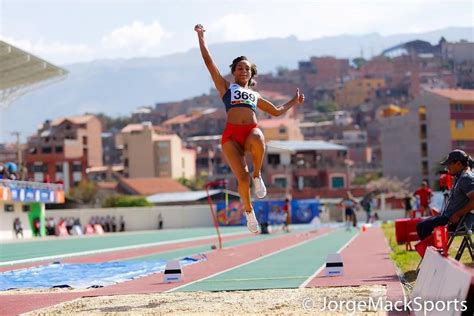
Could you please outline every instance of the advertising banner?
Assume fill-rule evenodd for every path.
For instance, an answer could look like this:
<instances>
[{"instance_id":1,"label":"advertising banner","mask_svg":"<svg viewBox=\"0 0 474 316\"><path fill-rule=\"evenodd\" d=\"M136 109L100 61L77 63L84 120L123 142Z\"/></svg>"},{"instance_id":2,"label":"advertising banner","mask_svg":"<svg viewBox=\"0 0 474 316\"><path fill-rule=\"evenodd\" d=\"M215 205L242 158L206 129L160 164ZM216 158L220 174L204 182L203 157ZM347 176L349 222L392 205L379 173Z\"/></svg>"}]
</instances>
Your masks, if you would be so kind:
<instances>
[{"instance_id":1,"label":"advertising banner","mask_svg":"<svg viewBox=\"0 0 474 316\"><path fill-rule=\"evenodd\" d=\"M261 200L259 201L254 201L253 205L256 216L259 223L267 223L270 225L276 225L281 224L285 221L284 209L285 201L281 200ZM297 224L302 223L310 223L315 216L319 216L319 211L320 205L318 200L312 199L306 199L302 200L292 200L290 203L290 209L291 223ZM245 225L246 221L242 203L237 201L230 202L226 207L225 201L219 201L216 203L217 209L217 217L220 225Z\"/></svg>"}]
</instances>

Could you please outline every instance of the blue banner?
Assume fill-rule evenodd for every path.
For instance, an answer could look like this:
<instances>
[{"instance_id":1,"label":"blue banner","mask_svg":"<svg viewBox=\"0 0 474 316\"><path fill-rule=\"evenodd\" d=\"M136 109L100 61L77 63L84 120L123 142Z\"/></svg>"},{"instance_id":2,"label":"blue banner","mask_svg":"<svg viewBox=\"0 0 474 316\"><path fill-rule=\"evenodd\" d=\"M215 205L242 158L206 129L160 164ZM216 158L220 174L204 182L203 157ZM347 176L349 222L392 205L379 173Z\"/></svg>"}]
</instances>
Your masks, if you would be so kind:
<instances>
[{"instance_id":1,"label":"blue banner","mask_svg":"<svg viewBox=\"0 0 474 316\"><path fill-rule=\"evenodd\" d=\"M315 216L319 217L320 201L313 199L306 199L302 200L292 200L291 203L292 207L291 208L291 223L309 223Z\"/></svg>"},{"instance_id":2,"label":"blue banner","mask_svg":"<svg viewBox=\"0 0 474 316\"><path fill-rule=\"evenodd\" d=\"M24 200L28 202L34 202L35 200L35 190L30 188L27 188L25 191L25 198Z\"/></svg>"},{"instance_id":3,"label":"blue banner","mask_svg":"<svg viewBox=\"0 0 474 316\"><path fill-rule=\"evenodd\" d=\"M285 202L282 200L262 200L258 201L254 201L253 205L257 219L261 223L267 222L269 225L283 223L286 219L284 211ZM302 200L292 200L290 209L291 223L297 224L302 223L310 223L315 216L319 216L320 204L319 200L313 199L306 199ZM231 202L226 209L225 201L219 201L216 203L217 209L217 217L220 225L246 225L246 220L244 214L242 203L235 201Z\"/></svg>"},{"instance_id":4,"label":"blue banner","mask_svg":"<svg viewBox=\"0 0 474 316\"><path fill-rule=\"evenodd\" d=\"M14 201L20 201L20 189L14 188L10 188L11 196L11 200Z\"/></svg>"},{"instance_id":5,"label":"blue banner","mask_svg":"<svg viewBox=\"0 0 474 316\"><path fill-rule=\"evenodd\" d=\"M50 191L48 190L39 190L40 192L40 201L44 203L49 203L50 201Z\"/></svg>"}]
</instances>

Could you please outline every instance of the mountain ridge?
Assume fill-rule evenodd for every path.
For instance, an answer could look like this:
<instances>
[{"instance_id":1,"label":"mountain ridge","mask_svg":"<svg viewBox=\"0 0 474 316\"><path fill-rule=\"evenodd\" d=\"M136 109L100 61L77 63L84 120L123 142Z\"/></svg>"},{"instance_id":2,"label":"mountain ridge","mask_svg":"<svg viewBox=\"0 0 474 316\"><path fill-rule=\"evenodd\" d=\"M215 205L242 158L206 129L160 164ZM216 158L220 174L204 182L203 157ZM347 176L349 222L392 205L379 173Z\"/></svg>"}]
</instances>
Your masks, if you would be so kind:
<instances>
[{"instance_id":1,"label":"mountain ridge","mask_svg":"<svg viewBox=\"0 0 474 316\"><path fill-rule=\"evenodd\" d=\"M87 112L93 113L102 112L111 116L127 115L139 106L150 105L160 102L177 101L208 93L212 84L197 47L186 51L157 57L140 57L128 59L106 59L70 64L64 66L70 73L66 80L29 93L18 100L3 113L3 141L11 131L21 131L24 137L34 133L38 125L47 119L80 114ZM434 44L443 36L450 42L456 42L463 39L473 42L474 27L453 27L421 33L382 36L377 33L357 35L346 34L301 41L295 36L238 42L217 43L209 46L216 63L223 74L228 73L228 66L234 57L246 54L258 67L259 73L275 72L278 67L297 68L298 61L307 60L312 56L333 56L339 58L358 58L363 52L365 59L372 55L378 55L382 50L410 40L418 39L428 41ZM35 111L38 106L42 111Z\"/></svg>"}]
</instances>

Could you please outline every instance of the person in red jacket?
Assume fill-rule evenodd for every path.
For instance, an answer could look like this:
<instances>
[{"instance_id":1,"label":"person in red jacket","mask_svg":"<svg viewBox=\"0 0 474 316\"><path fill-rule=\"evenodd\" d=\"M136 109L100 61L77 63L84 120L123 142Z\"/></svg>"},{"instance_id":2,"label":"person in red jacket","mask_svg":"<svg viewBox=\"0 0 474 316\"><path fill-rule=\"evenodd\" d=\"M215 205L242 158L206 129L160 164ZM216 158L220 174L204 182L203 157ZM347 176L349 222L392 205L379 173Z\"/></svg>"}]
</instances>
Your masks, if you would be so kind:
<instances>
[{"instance_id":1,"label":"person in red jacket","mask_svg":"<svg viewBox=\"0 0 474 316\"><path fill-rule=\"evenodd\" d=\"M429 205L433 194L426 181L423 181L420 188L419 188L415 191L414 196L418 196L419 197L420 205L419 211L422 216L430 216L431 214Z\"/></svg>"}]
</instances>

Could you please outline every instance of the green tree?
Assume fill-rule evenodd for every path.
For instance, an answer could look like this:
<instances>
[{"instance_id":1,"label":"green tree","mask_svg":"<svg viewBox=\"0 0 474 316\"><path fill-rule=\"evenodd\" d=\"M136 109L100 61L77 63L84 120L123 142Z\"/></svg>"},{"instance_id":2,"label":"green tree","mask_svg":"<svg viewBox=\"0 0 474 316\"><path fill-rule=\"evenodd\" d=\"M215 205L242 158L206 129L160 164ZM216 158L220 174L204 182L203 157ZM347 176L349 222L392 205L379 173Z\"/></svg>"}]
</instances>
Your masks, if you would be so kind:
<instances>
[{"instance_id":1,"label":"green tree","mask_svg":"<svg viewBox=\"0 0 474 316\"><path fill-rule=\"evenodd\" d=\"M148 207L153 205L144 197L140 196L117 195L114 195L107 198L106 198L102 206L107 208L108 207Z\"/></svg>"},{"instance_id":2,"label":"green tree","mask_svg":"<svg viewBox=\"0 0 474 316\"><path fill-rule=\"evenodd\" d=\"M284 76L288 74L289 70L287 67L280 66L278 67L277 68L277 75L281 77L282 76Z\"/></svg>"},{"instance_id":3,"label":"green tree","mask_svg":"<svg viewBox=\"0 0 474 316\"><path fill-rule=\"evenodd\" d=\"M360 175L356 176L352 182L352 184L360 186L363 186L374 180L381 178L381 173L375 172L370 172L372 173L367 173Z\"/></svg>"},{"instance_id":4,"label":"green tree","mask_svg":"<svg viewBox=\"0 0 474 316\"><path fill-rule=\"evenodd\" d=\"M79 202L83 204L92 204L94 203L97 196L98 190L97 186L94 182L83 180L85 181L81 181L78 185L74 187L69 190L68 197Z\"/></svg>"},{"instance_id":5,"label":"green tree","mask_svg":"<svg viewBox=\"0 0 474 316\"><path fill-rule=\"evenodd\" d=\"M373 191L381 193L394 193L405 194L410 191L408 189L409 187L409 178L402 181L396 178L382 177L375 180L370 181L366 186L367 190L373 192Z\"/></svg>"},{"instance_id":6,"label":"green tree","mask_svg":"<svg viewBox=\"0 0 474 316\"><path fill-rule=\"evenodd\" d=\"M333 112L338 110L338 106L336 102L332 101L315 101L314 104L314 109L322 113L326 113Z\"/></svg>"},{"instance_id":7,"label":"green tree","mask_svg":"<svg viewBox=\"0 0 474 316\"><path fill-rule=\"evenodd\" d=\"M352 62L358 70L359 69L368 61L366 60L365 59L361 57L357 57L352 60Z\"/></svg>"},{"instance_id":8,"label":"green tree","mask_svg":"<svg viewBox=\"0 0 474 316\"><path fill-rule=\"evenodd\" d=\"M133 123L138 123L138 121L137 120L127 116L117 117L111 117L103 113L100 113L96 114L91 114L96 116L102 123L104 131L116 130L120 130L127 125Z\"/></svg>"},{"instance_id":9,"label":"green tree","mask_svg":"<svg viewBox=\"0 0 474 316\"><path fill-rule=\"evenodd\" d=\"M193 190L200 190L204 189L204 187L207 181L207 176L200 176L196 178L191 180L192 179L187 179L183 177L178 179L178 182L190 189Z\"/></svg>"}]
</instances>

